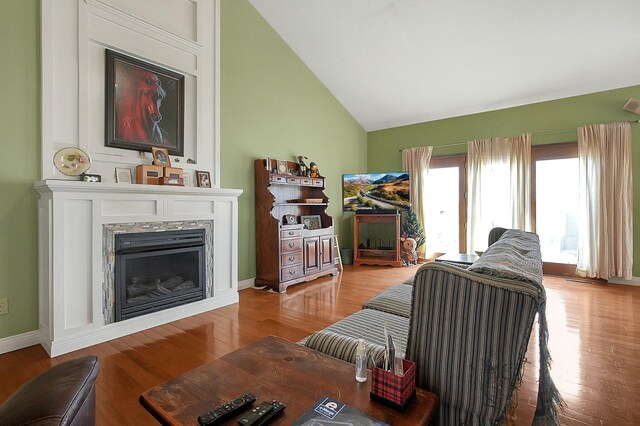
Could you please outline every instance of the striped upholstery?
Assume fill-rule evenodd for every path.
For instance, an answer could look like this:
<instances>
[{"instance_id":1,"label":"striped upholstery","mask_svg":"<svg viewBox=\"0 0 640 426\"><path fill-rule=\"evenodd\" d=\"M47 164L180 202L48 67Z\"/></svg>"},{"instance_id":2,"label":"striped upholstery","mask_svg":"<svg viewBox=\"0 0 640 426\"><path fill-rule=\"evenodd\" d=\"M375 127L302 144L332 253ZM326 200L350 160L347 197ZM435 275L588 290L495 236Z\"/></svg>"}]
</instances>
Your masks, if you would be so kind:
<instances>
[{"instance_id":1,"label":"striped upholstery","mask_svg":"<svg viewBox=\"0 0 640 426\"><path fill-rule=\"evenodd\" d=\"M366 309L373 309L398 315L407 318L409 318L411 314L411 300L413 288L412 285L399 284L386 290L364 303L363 308Z\"/></svg>"},{"instance_id":2,"label":"striped upholstery","mask_svg":"<svg viewBox=\"0 0 640 426\"><path fill-rule=\"evenodd\" d=\"M383 325L386 324L389 331L402 354L406 353L406 344L409 327L409 319L388 313L370 309L364 309L353 314L325 328L324 330L347 336L354 338L362 338L367 342L379 345L384 346L383 329ZM305 344L308 344L308 337Z\"/></svg>"},{"instance_id":3,"label":"striped upholstery","mask_svg":"<svg viewBox=\"0 0 640 426\"><path fill-rule=\"evenodd\" d=\"M543 298L540 286L497 278L492 278L436 262L423 265L417 273L414 285L413 304L407 351L407 358L416 362L418 367L416 381L417 385L437 394L441 402L438 417L440 425L461 424L499 424L506 419L516 387L521 376L524 358L534 319Z\"/></svg>"},{"instance_id":4,"label":"striped upholstery","mask_svg":"<svg viewBox=\"0 0 640 426\"><path fill-rule=\"evenodd\" d=\"M340 334L327 330L322 330L316 332L309 336L306 342L306 346L320 352L350 363L355 364L358 343L358 339ZM373 360L381 359L385 350L384 346L379 345L365 341L365 352L368 358L368 368L372 368Z\"/></svg>"}]
</instances>

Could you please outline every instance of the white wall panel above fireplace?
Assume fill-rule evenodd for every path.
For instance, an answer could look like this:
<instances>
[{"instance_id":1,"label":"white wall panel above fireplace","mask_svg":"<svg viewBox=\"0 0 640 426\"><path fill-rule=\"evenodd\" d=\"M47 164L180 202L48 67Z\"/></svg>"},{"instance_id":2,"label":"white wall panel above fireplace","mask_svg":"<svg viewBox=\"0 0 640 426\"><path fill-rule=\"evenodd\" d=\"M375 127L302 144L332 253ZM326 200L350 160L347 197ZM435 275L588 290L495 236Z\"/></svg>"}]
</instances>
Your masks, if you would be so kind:
<instances>
[{"instance_id":1,"label":"white wall panel above fireplace","mask_svg":"<svg viewBox=\"0 0 640 426\"><path fill-rule=\"evenodd\" d=\"M93 161L89 172L102 175L104 182L114 182L114 167L128 167L134 169L137 164L150 164L151 156L140 157L137 151L105 146L105 48L178 72L185 76L184 123L184 157L178 165L191 174L196 170L210 170L213 188L220 187L219 128L219 65L216 61L219 44L219 0L41 0L42 126L42 179L69 179L52 166L52 156L61 147L74 146L87 150ZM187 164L186 158L194 159L198 164Z\"/></svg>"}]
</instances>

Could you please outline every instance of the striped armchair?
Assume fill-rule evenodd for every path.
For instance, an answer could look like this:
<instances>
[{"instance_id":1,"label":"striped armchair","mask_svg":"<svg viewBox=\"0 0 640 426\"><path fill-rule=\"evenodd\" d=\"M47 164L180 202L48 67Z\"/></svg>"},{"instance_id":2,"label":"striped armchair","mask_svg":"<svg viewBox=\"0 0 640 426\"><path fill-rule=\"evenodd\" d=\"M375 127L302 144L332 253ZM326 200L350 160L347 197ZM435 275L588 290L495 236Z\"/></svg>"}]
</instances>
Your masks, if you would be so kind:
<instances>
[{"instance_id":1,"label":"striped armchair","mask_svg":"<svg viewBox=\"0 0 640 426\"><path fill-rule=\"evenodd\" d=\"M553 425L558 423L556 407L563 402L549 374L548 334L545 313L545 293L542 281L542 262L538 235L518 230L506 230L477 261L466 270L439 263L429 263L420 268L415 277L406 356L417 363L417 385L433 392L440 397L439 424L502 424L512 416L515 405L515 393L522 374L526 351L536 315L539 320L540 375L535 424Z\"/></svg>"}]
</instances>

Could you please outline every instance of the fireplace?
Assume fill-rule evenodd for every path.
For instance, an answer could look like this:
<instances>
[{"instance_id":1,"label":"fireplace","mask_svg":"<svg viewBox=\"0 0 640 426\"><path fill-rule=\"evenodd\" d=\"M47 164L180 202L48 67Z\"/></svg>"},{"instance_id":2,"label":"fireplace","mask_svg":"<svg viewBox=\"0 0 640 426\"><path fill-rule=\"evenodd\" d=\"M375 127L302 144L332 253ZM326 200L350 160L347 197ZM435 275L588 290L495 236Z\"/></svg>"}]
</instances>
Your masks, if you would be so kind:
<instances>
[{"instance_id":1,"label":"fireplace","mask_svg":"<svg viewBox=\"0 0 640 426\"><path fill-rule=\"evenodd\" d=\"M119 321L204 299L206 286L205 229L191 229L187 230L119 234L115 235L115 321Z\"/></svg>"}]
</instances>

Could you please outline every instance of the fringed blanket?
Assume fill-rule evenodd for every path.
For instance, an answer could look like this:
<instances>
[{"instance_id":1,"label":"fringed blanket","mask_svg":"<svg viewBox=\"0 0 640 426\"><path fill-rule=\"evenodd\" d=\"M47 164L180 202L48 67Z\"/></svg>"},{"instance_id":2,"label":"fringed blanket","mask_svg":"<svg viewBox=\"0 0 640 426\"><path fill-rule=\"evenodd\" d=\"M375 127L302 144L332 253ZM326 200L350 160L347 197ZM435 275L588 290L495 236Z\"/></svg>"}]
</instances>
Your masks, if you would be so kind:
<instances>
[{"instance_id":1,"label":"fringed blanket","mask_svg":"<svg viewBox=\"0 0 640 426\"><path fill-rule=\"evenodd\" d=\"M551 357L548 347L548 328L546 318L546 296L542 281L543 276L539 237L535 234L517 230L507 230L500 239L488 248L485 253L467 270L491 276L515 280L536 286L540 294L538 310L540 359L539 386L537 404L533 425L559 425L557 409L565 404L551 377L550 372Z\"/></svg>"}]
</instances>

